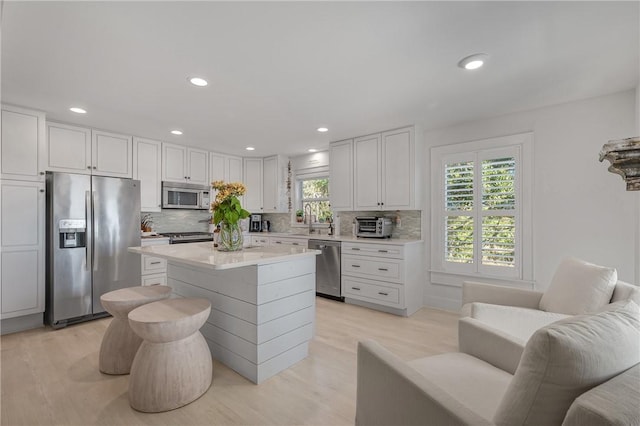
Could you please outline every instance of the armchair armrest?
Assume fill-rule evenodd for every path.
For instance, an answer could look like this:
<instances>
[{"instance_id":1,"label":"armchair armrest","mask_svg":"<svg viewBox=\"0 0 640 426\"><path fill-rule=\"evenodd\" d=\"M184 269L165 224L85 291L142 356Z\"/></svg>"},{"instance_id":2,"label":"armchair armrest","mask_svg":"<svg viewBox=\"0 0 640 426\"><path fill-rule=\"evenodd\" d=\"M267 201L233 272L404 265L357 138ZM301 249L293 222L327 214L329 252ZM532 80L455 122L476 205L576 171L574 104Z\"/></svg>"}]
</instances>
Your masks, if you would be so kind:
<instances>
[{"instance_id":1,"label":"armchair armrest","mask_svg":"<svg viewBox=\"0 0 640 426\"><path fill-rule=\"evenodd\" d=\"M463 307L461 312L462 316L470 316L469 305L474 302L478 302L501 305L522 307L532 309L539 309L539 303L543 293L538 291L495 285L469 281L463 282L463 292L462 299Z\"/></svg>"},{"instance_id":2,"label":"armchair armrest","mask_svg":"<svg viewBox=\"0 0 640 426\"><path fill-rule=\"evenodd\" d=\"M358 342L357 378L356 425L422 425L427 424L442 425L491 425L490 421L480 416L455 399L396 356L374 341Z\"/></svg>"},{"instance_id":3,"label":"armchair armrest","mask_svg":"<svg viewBox=\"0 0 640 426\"><path fill-rule=\"evenodd\" d=\"M500 330L493 328L479 320L469 317L465 318L461 318L458 323L458 329L459 351L473 356L489 363L513 375L517 368L526 342Z\"/></svg>"}]
</instances>

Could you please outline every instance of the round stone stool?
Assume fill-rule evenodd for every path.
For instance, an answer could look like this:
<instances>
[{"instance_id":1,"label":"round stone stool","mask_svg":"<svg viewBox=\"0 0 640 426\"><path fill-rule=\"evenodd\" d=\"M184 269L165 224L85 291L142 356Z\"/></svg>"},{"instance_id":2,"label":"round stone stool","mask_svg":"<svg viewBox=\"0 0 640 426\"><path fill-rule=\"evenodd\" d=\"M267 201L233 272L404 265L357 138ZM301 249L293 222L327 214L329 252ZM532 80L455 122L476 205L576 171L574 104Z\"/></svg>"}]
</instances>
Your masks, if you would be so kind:
<instances>
[{"instance_id":1,"label":"round stone stool","mask_svg":"<svg viewBox=\"0 0 640 426\"><path fill-rule=\"evenodd\" d=\"M129 384L129 401L132 408L144 412L161 412L181 407L195 400L207 391L212 381L212 359L209 348L199 330L208 318L211 310L210 302L206 299L192 298L178 298L158 301L137 308L129 313L129 323L133 331L144 339L133 362Z\"/></svg>"},{"instance_id":2,"label":"round stone stool","mask_svg":"<svg viewBox=\"0 0 640 426\"><path fill-rule=\"evenodd\" d=\"M128 321L128 315L130 311L145 304L168 298L172 290L169 286L157 285L153 286L141 286L121 289L105 293L100 299L104 309L114 317L103 337L99 355L99 368L102 373L117 375L129 373L133 360L142 341L140 337L131 330Z\"/></svg>"},{"instance_id":3,"label":"round stone stool","mask_svg":"<svg viewBox=\"0 0 640 426\"><path fill-rule=\"evenodd\" d=\"M99 355L99 368L102 373L117 375L129 373L134 358L143 340L131 330L128 321L128 313L136 308L145 304L168 298L172 291L171 287L160 285L153 286L141 286L121 289L105 293L100 299L104 309L114 317L103 337Z\"/></svg>"}]
</instances>

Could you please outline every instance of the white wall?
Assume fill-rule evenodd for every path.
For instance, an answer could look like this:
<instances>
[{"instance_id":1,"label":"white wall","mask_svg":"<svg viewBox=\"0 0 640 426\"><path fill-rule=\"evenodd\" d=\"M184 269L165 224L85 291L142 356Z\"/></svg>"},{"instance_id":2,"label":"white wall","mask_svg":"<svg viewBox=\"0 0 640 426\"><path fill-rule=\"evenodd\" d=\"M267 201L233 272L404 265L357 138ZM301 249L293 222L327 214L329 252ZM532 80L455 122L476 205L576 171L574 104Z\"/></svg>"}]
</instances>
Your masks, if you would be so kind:
<instances>
[{"instance_id":1,"label":"white wall","mask_svg":"<svg viewBox=\"0 0 640 426\"><path fill-rule=\"evenodd\" d=\"M640 276L637 265L640 261L638 227L640 212L637 193L628 192L621 177L607 171L608 162L600 163L598 157L600 149L610 140L630 137L637 133L636 122L640 104L634 89L630 91L463 124L443 129L425 131L424 138L427 147L463 142L532 131L534 135L534 186L533 190L534 278L538 290L545 291L559 261L566 256L573 255L594 263L616 267L621 280L639 284ZM461 288L431 285L427 267L426 275L425 305L456 310L460 306ZM430 211L424 213L424 228L429 234ZM427 168L430 162L428 151L423 163ZM426 262L429 266L430 257L428 252Z\"/></svg>"}]
</instances>

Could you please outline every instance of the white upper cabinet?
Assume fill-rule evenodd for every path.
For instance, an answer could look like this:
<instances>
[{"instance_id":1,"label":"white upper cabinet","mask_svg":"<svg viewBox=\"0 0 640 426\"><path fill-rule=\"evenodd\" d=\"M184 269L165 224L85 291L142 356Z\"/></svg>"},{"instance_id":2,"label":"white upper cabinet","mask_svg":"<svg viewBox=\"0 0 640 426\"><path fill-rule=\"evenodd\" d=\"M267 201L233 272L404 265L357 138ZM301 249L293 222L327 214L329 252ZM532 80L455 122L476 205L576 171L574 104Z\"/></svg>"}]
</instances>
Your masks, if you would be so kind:
<instances>
[{"instance_id":1,"label":"white upper cabinet","mask_svg":"<svg viewBox=\"0 0 640 426\"><path fill-rule=\"evenodd\" d=\"M42 150L44 146L45 132L45 115L39 112L11 106L2 106L1 129L2 127L0 155L1 160L0 175L1 179L10 179L40 181L44 181L44 160Z\"/></svg>"},{"instance_id":2,"label":"white upper cabinet","mask_svg":"<svg viewBox=\"0 0 640 426\"><path fill-rule=\"evenodd\" d=\"M204 186L209 184L208 168L209 154L207 151L166 143L162 143L162 180L164 181L199 184Z\"/></svg>"},{"instance_id":3,"label":"white upper cabinet","mask_svg":"<svg viewBox=\"0 0 640 426\"><path fill-rule=\"evenodd\" d=\"M330 159L329 163L330 167L329 191L331 208L335 211L342 210L353 210L353 139L332 143L330 147Z\"/></svg>"},{"instance_id":4,"label":"white upper cabinet","mask_svg":"<svg viewBox=\"0 0 640 426\"><path fill-rule=\"evenodd\" d=\"M47 122L47 129L46 158L46 170L50 171L87 174L91 174L91 129L57 123Z\"/></svg>"},{"instance_id":5,"label":"white upper cabinet","mask_svg":"<svg viewBox=\"0 0 640 426\"><path fill-rule=\"evenodd\" d=\"M210 184L208 172L208 161L209 153L206 151L191 148L187 148L187 155L188 163L187 167L189 179L188 180L189 183L206 185Z\"/></svg>"},{"instance_id":6,"label":"white upper cabinet","mask_svg":"<svg viewBox=\"0 0 640 426\"><path fill-rule=\"evenodd\" d=\"M381 202L384 210L415 209L417 205L415 170L416 160L414 136L414 129L412 127L382 133L381 138Z\"/></svg>"},{"instance_id":7,"label":"white upper cabinet","mask_svg":"<svg viewBox=\"0 0 640 426\"><path fill-rule=\"evenodd\" d=\"M241 157L231 156L219 153L211 152L209 156L209 175L211 182L215 181L236 182L243 182L243 160ZM215 197L215 191L212 191L211 197L211 201L213 201ZM241 204L246 208L245 206L243 197L240 197Z\"/></svg>"},{"instance_id":8,"label":"white upper cabinet","mask_svg":"<svg viewBox=\"0 0 640 426\"><path fill-rule=\"evenodd\" d=\"M263 194L263 212L268 213L283 212L287 212L286 193L286 175L287 159L280 156L272 156L263 159L263 178L262 182Z\"/></svg>"},{"instance_id":9,"label":"white upper cabinet","mask_svg":"<svg viewBox=\"0 0 640 426\"><path fill-rule=\"evenodd\" d=\"M134 138L133 161L133 178L140 181L141 212L161 212L161 168L162 164L161 160L162 146L161 142L138 138Z\"/></svg>"},{"instance_id":10,"label":"white upper cabinet","mask_svg":"<svg viewBox=\"0 0 640 426\"><path fill-rule=\"evenodd\" d=\"M415 132L413 126L369 136L361 137L354 140L354 210L401 210L420 209L418 179L416 168L416 163L420 157L416 154Z\"/></svg>"},{"instance_id":11,"label":"white upper cabinet","mask_svg":"<svg viewBox=\"0 0 640 426\"><path fill-rule=\"evenodd\" d=\"M244 196L243 208L252 213L259 213L263 212L263 158L244 158L243 161L244 183L246 187L246 192Z\"/></svg>"},{"instance_id":12,"label":"white upper cabinet","mask_svg":"<svg viewBox=\"0 0 640 426\"><path fill-rule=\"evenodd\" d=\"M46 170L60 172L87 174L116 177L133 178L133 144L132 137L124 135L58 123L48 122L47 126L46 159Z\"/></svg>"},{"instance_id":13,"label":"white upper cabinet","mask_svg":"<svg viewBox=\"0 0 640 426\"><path fill-rule=\"evenodd\" d=\"M133 142L131 136L122 135L96 130L92 130L92 174L104 176L127 178L132 178L133 174L132 168L133 162L132 158L133 152Z\"/></svg>"},{"instance_id":14,"label":"white upper cabinet","mask_svg":"<svg viewBox=\"0 0 640 426\"><path fill-rule=\"evenodd\" d=\"M356 138L354 141L354 154L355 158L354 167L355 183L354 181L355 210L369 210L382 208L380 193L380 169L381 165L380 156L380 134Z\"/></svg>"},{"instance_id":15,"label":"white upper cabinet","mask_svg":"<svg viewBox=\"0 0 640 426\"><path fill-rule=\"evenodd\" d=\"M225 177L228 182L243 182L243 161L241 157L227 156L227 168L225 172Z\"/></svg>"}]
</instances>

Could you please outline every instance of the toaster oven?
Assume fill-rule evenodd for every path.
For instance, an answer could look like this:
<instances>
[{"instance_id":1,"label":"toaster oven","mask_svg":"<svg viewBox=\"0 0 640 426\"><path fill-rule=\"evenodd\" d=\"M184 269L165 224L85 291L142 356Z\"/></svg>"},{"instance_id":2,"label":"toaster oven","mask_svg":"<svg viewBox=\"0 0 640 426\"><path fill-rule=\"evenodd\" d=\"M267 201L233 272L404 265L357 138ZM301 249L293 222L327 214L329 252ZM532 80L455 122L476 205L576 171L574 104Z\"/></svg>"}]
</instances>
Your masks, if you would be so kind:
<instances>
[{"instance_id":1,"label":"toaster oven","mask_svg":"<svg viewBox=\"0 0 640 426\"><path fill-rule=\"evenodd\" d=\"M379 238L390 238L392 231L392 221L390 218L380 217L355 217L356 233L356 237Z\"/></svg>"}]
</instances>

